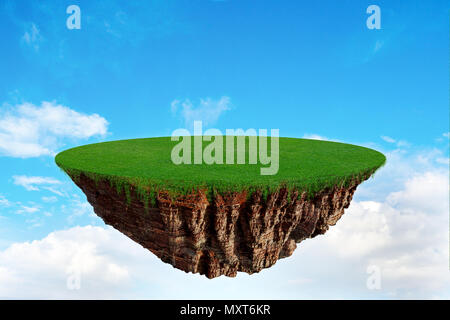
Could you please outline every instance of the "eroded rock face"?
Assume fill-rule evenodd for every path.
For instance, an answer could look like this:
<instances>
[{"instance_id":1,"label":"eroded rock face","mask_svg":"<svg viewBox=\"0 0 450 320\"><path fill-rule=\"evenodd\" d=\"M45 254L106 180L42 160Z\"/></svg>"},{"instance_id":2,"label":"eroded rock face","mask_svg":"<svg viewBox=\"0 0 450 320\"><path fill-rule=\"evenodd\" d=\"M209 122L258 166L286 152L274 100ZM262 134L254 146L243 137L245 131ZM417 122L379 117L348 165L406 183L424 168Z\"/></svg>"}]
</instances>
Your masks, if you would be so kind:
<instances>
[{"instance_id":1,"label":"eroded rock face","mask_svg":"<svg viewBox=\"0 0 450 320\"><path fill-rule=\"evenodd\" d=\"M167 193L160 192L157 197L157 208L146 208L135 192L131 189L131 202L127 201L125 194L117 192L108 181L94 181L82 174L74 181L83 191L96 212L104 221L152 252L163 261L185 272L199 273L211 278L223 275L233 277L240 271L251 274L274 265L278 259L290 256L296 248L296 244L304 240L326 232L330 226L335 225L349 205L358 183L353 183L350 187L328 190L316 195L314 199L307 199L306 194L288 196L287 190L282 189L278 192L268 195L266 202L260 193L255 193L248 199L246 192L223 195L217 195L213 203L209 203L205 193L201 191L178 199L171 199Z\"/></svg>"}]
</instances>

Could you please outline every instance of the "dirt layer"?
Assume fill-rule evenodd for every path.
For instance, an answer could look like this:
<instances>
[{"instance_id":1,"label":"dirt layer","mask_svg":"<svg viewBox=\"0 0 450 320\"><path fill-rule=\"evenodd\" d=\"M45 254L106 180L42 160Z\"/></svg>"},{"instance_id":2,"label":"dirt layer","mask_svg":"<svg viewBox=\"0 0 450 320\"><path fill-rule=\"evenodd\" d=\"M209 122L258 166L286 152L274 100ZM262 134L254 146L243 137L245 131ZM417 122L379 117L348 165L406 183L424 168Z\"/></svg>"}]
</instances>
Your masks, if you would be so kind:
<instances>
[{"instance_id":1,"label":"dirt layer","mask_svg":"<svg viewBox=\"0 0 450 320\"><path fill-rule=\"evenodd\" d=\"M74 180L86 195L95 212L105 222L152 252L163 261L182 271L202 274L209 278L214 278L222 275L233 277L240 271L251 274L273 266L279 259L291 256L298 243L304 240L326 232L330 226L335 225L349 205L357 186L362 181L356 181L345 187L337 187L323 191L311 199L306 193L289 195L287 190L283 189L268 195L266 201L258 191L248 197L245 191L214 196L214 201L209 202L205 192L201 191L173 199L165 192L158 192L155 208L148 208L132 187L128 199L124 192L119 192L106 180L95 181L82 174Z\"/></svg>"}]
</instances>

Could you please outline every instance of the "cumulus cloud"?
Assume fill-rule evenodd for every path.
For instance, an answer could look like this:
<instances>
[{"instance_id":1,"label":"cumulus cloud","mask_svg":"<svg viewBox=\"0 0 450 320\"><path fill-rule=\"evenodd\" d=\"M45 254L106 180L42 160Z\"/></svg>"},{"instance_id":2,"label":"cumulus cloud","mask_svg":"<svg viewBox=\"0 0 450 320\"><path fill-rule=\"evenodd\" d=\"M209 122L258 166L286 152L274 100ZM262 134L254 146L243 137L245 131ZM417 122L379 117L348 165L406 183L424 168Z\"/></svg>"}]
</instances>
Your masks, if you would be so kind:
<instances>
[{"instance_id":1,"label":"cumulus cloud","mask_svg":"<svg viewBox=\"0 0 450 320\"><path fill-rule=\"evenodd\" d=\"M435 171L424 173L407 180L399 191L391 192L383 202L377 202L357 201L352 204L336 231L331 232L327 240L330 245L340 254L349 255L354 259L364 259L368 265L378 265L382 273L382 279L385 292L397 297L429 298L447 292L450 287L450 274L448 270L448 229L449 225L448 216L449 205L448 190L448 173ZM358 248L364 248L363 252L355 253L351 249L356 243Z\"/></svg>"},{"instance_id":2,"label":"cumulus cloud","mask_svg":"<svg viewBox=\"0 0 450 320\"><path fill-rule=\"evenodd\" d=\"M42 186L42 185L46 187L54 185L58 185L62 183L62 182L56 179L50 177L32 176L19 175L15 175L14 177L13 175L13 183L20 186L24 187L27 191L36 191L40 190L38 186Z\"/></svg>"},{"instance_id":3,"label":"cumulus cloud","mask_svg":"<svg viewBox=\"0 0 450 320\"><path fill-rule=\"evenodd\" d=\"M413 176L398 183L392 178L389 190L373 201L371 196L366 197L370 192L361 193L362 189L379 189L377 181L384 179L385 175L377 176L359 187L351 204L341 219L324 235L302 242L288 263L278 266L286 274L298 274L309 279L314 279L313 285L297 289L286 286L291 292L291 297L304 298L307 291L311 298L339 299L344 298L362 299L385 298L449 298L450 286L450 274L448 270L449 249L448 244L448 207L449 203L448 190L448 171L438 168L427 171L418 172ZM373 267L380 270L380 290L373 290L366 285Z\"/></svg>"},{"instance_id":4,"label":"cumulus cloud","mask_svg":"<svg viewBox=\"0 0 450 320\"><path fill-rule=\"evenodd\" d=\"M162 262L148 251L111 227L78 226L67 230L53 232L41 240L14 243L0 253L0 298L78 299L141 298L147 299L194 298L256 297L269 294L277 294L278 279L286 280L286 276L279 272L274 274L275 280L269 274L269 282L264 282L268 272L255 275L239 274L237 279L222 277L212 280L200 275L187 274ZM309 278L294 281L296 288L312 282ZM268 283L276 286L267 291Z\"/></svg>"},{"instance_id":5,"label":"cumulus cloud","mask_svg":"<svg viewBox=\"0 0 450 320\"><path fill-rule=\"evenodd\" d=\"M43 102L40 107L29 103L22 104L0 113L0 154L7 156L24 158L55 154L57 148L61 146L66 139L86 139L96 136L106 136L108 123L105 119L97 114L87 115L76 111L68 107L51 102Z\"/></svg>"},{"instance_id":6,"label":"cumulus cloud","mask_svg":"<svg viewBox=\"0 0 450 320\"><path fill-rule=\"evenodd\" d=\"M400 207L409 212L427 213L428 214L441 213L446 211L448 207L448 175L443 171L429 171L417 176L412 177L406 181L402 190L390 193L387 197L387 203L394 207Z\"/></svg>"},{"instance_id":7,"label":"cumulus cloud","mask_svg":"<svg viewBox=\"0 0 450 320\"><path fill-rule=\"evenodd\" d=\"M339 284L349 286L352 282L357 293L352 297L361 298L379 297L414 298L438 298L449 297L450 277L448 270L449 249L448 245L449 211L449 172L447 166L436 165L436 159L442 152L435 149L429 149L411 152L399 149L387 153L387 164L371 179L359 187L349 208L336 226L331 228L326 235L304 243L298 254L312 262L318 260L318 255L328 255L334 266L329 272L329 277L338 277L339 272L346 270L351 276L345 278L346 284ZM376 266L381 270L382 290L373 293L365 287L364 281L367 277L365 271L368 266ZM322 270L310 271L319 274Z\"/></svg>"},{"instance_id":8,"label":"cumulus cloud","mask_svg":"<svg viewBox=\"0 0 450 320\"><path fill-rule=\"evenodd\" d=\"M171 106L171 111L173 115L180 114L184 120L186 126L188 127L192 126L194 121L202 121L204 126L215 124L219 118L225 111L230 110L230 98L226 96L222 96L219 100L213 100L209 98L204 99L200 99L199 105L195 106L188 98L183 101L177 100L172 101Z\"/></svg>"},{"instance_id":9,"label":"cumulus cloud","mask_svg":"<svg viewBox=\"0 0 450 320\"><path fill-rule=\"evenodd\" d=\"M68 230L53 232L43 239L30 242L15 243L0 253L0 297L7 298L51 298L55 299L68 298L90 298L101 297L105 298L119 296L121 289L129 283L131 276L128 269L122 264L117 262L115 258L117 254L130 258L139 250L139 246L129 241L124 241L120 234L106 228L88 226L86 227L76 227Z\"/></svg>"}]
</instances>

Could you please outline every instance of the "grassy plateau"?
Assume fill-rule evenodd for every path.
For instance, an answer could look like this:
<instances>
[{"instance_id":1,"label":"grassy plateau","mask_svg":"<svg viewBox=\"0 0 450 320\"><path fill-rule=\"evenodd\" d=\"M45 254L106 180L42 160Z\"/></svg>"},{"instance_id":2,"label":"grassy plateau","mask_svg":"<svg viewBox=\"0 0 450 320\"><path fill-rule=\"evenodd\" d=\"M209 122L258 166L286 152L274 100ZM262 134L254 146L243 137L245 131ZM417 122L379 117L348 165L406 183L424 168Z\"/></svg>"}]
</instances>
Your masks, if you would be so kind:
<instances>
[{"instance_id":1,"label":"grassy plateau","mask_svg":"<svg viewBox=\"0 0 450 320\"><path fill-rule=\"evenodd\" d=\"M281 187L286 187L290 190L306 191L311 195L324 189L338 185L345 185L355 179L366 179L385 163L385 156L374 150L359 146L335 142L290 138L279 138L279 169L276 175L260 175L260 168L271 166L260 164L248 164L248 160L243 164L204 164L174 164L171 159L172 148L180 142L171 141L170 137L151 138L113 141L80 146L61 152L55 158L56 164L73 179L77 179L82 173L98 181L106 179L119 190L126 192L128 197L130 186L145 199L153 202L156 192L164 190L176 194L185 194L199 188L206 189L209 193L248 190L250 195L254 190L261 190L266 194ZM246 142L246 160L248 157L248 136ZM203 141L203 149L211 142ZM270 137L267 142L270 156ZM234 148L238 147L235 141Z\"/></svg>"}]
</instances>

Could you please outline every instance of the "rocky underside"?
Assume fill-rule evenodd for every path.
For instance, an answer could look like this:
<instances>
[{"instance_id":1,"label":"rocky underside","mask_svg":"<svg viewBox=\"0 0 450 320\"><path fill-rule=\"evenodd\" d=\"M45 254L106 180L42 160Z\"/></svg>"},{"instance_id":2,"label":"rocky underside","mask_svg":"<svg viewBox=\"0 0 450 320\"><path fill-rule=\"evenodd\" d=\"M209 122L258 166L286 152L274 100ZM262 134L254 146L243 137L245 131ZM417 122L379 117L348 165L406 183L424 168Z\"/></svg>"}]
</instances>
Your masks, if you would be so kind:
<instances>
[{"instance_id":1,"label":"rocky underside","mask_svg":"<svg viewBox=\"0 0 450 320\"><path fill-rule=\"evenodd\" d=\"M314 198L308 198L306 193L289 195L287 190L283 189L268 195L266 201L258 191L248 197L245 191L215 196L214 201L209 202L205 192L199 191L173 200L166 191L157 193L156 208L148 208L132 188L128 200L124 192L120 193L106 180L95 181L83 174L73 181L83 190L97 215L110 225L152 252L163 261L183 271L202 274L212 278L222 275L233 277L240 271L251 274L272 266L280 259L290 256L296 248L296 244L304 240L326 232L330 226L335 225L349 205L356 188L360 181L356 181L345 187L337 187L317 193Z\"/></svg>"}]
</instances>

